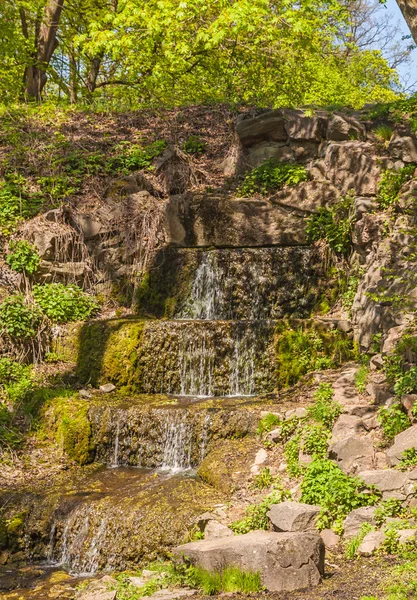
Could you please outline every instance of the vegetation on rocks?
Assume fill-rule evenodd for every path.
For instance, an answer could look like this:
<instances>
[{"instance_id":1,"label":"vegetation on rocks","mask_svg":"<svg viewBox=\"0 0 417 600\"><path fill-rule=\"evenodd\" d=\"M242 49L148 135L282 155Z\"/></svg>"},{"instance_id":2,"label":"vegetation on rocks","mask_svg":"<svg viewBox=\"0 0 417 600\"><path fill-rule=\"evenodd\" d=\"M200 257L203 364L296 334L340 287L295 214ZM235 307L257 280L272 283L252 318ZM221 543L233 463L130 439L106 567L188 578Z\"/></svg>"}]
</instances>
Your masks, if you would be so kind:
<instances>
[{"instance_id":1,"label":"vegetation on rocks","mask_svg":"<svg viewBox=\"0 0 417 600\"><path fill-rule=\"evenodd\" d=\"M246 174L243 181L236 192L241 196L250 196L257 193L266 195L279 190L285 185L291 186L295 186L308 179L308 175L304 166L287 163L281 163L275 160L271 159L266 161Z\"/></svg>"}]
</instances>

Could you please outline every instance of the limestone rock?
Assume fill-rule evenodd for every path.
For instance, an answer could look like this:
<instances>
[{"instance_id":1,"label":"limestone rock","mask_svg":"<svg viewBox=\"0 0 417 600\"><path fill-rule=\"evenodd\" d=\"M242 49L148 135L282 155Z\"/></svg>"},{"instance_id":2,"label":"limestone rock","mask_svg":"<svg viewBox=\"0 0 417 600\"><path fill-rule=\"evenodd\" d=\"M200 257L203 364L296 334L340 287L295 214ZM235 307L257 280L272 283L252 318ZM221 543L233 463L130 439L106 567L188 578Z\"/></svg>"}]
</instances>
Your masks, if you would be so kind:
<instances>
[{"instance_id":1,"label":"limestone rock","mask_svg":"<svg viewBox=\"0 0 417 600\"><path fill-rule=\"evenodd\" d=\"M229 566L235 566L244 571L260 572L263 584L268 591L291 591L310 587L319 584L324 572L324 544L319 535L312 533L280 533L260 531L255 531L247 534L215 540L194 542L177 547L172 553L180 559L187 558L192 563L210 571L218 571Z\"/></svg>"},{"instance_id":2,"label":"limestone rock","mask_svg":"<svg viewBox=\"0 0 417 600\"><path fill-rule=\"evenodd\" d=\"M263 163L267 160L273 159L282 162L294 162L294 153L288 145L276 142L262 142L251 147L249 151L247 161L251 168L255 168Z\"/></svg>"},{"instance_id":3,"label":"limestone rock","mask_svg":"<svg viewBox=\"0 0 417 600\"><path fill-rule=\"evenodd\" d=\"M298 407L300 408L292 409L290 410L285 413L285 419L288 420L294 417L301 418L302 418L306 417L308 413L306 409L303 407Z\"/></svg>"},{"instance_id":4,"label":"limestone rock","mask_svg":"<svg viewBox=\"0 0 417 600\"><path fill-rule=\"evenodd\" d=\"M342 115L334 114L329 121L326 136L328 140L335 141L345 141L352 140L352 138L358 139L362 139L365 137L366 133L365 127L354 117L346 115L340 116Z\"/></svg>"},{"instance_id":5,"label":"limestone rock","mask_svg":"<svg viewBox=\"0 0 417 600\"><path fill-rule=\"evenodd\" d=\"M354 474L362 470L371 469L374 464L374 453L373 442L369 435L362 437L358 435L353 435L339 440L329 446L329 457L337 461L338 466L347 474Z\"/></svg>"},{"instance_id":6,"label":"limestone rock","mask_svg":"<svg viewBox=\"0 0 417 600\"><path fill-rule=\"evenodd\" d=\"M388 461L391 466L395 466L400 462L403 452L408 449L413 448L417 449L417 424L396 435L394 440L394 444L386 452Z\"/></svg>"},{"instance_id":7,"label":"limestone rock","mask_svg":"<svg viewBox=\"0 0 417 600\"><path fill-rule=\"evenodd\" d=\"M316 531L316 520L322 507L289 501L286 501L281 503L273 505L267 514L270 521L273 526L274 530L281 532L291 532Z\"/></svg>"},{"instance_id":8,"label":"limestone rock","mask_svg":"<svg viewBox=\"0 0 417 600\"><path fill-rule=\"evenodd\" d=\"M332 430L332 443L334 443L338 440L343 439L358 434L362 429L362 421L360 417L349 414L341 414L334 424Z\"/></svg>"},{"instance_id":9,"label":"limestone rock","mask_svg":"<svg viewBox=\"0 0 417 600\"><path fill-rule=\"evenodd\" d=\"M355 509L348 514L345 520L343 525L344 531L344 538L350 539L356 536L360 531L361 527L363 523L368 523L375 526L375 507L368 506L370 507L362 507Z\"/></svg>"},{"instance_id":10,"label":"limestone rock","mask_svg":"<svg viewBox=\"0 0 417 600\"><path fill-rule=\"evenodd\" d=\"M361 544L358 549L358 553L363 556L372 556L376 550L380 548L384 541L385 537L383 531L371 531L365 536Z\"/></svg>"},{"instance_id":11,"label":"limestone rock","mask_svg":"<svg viewBox=\"0 0 417 600\"><path fill-rule=\"evenodd\" d=\"M340 536L336 534L333 530L329 529L325 529L320 532L320 535L324 543L326 548L333 550L339 545L340 541Z\"/></svg>"},{"instance_id":12,"label":"limestone rock","mask_svg":"<svg viewBox=\"0 0 417 600\"><path fill-rule=\"evenodd\" d=\"M271 198L271 202L282 205L294 210L300 211L304 211L308 213L315 211L325 206L330 206L337 202L340 197L340 193L337 188L328 182L322 182L312 180L303 182L294 187L290 187L277 191Z\"/></svg>"},{"instance_id":13,"label":"limestone rock","mask_svg":"<svg viewBox=\"0 0 417 600\"><path fill-rule=\"evenodd\" d=\"M311 116L306 116L302 110L283 109L283 113L286 122L285 126L288 136L291 140L304 141L312 141L319 142L325 137L327 125L327 116L323 113L317 113Z\"/></svg>"},{"instance_id":14,"label":"limestone rock","mask_svg":"<svg viewBox=\"0 0 417 600\"><path fill-rule=\"evenodd\" d=\"M286 141L288 137L285 127L285 120L282 111L278 109L266 112L260 115L250 118L240 118L236 124L236 130L241 142L243 146L248 147L260 141Z\"/></svg>"},{"instance_id":15,"label":"limestone rock","mask_svg":"<svg viewBox=\"0 0 417 600\"><path fill-rule=\"evenodd\" d=\"M402 529L397 531L398 536L398 540L400 544L404 544L408 542L412 542L416 540L417 536L417 530L415 529Z\"/></svg>"},{"instance_id":16,"label":"limestone rock","mask_svg":"<svg viewBox=\"0 0 417 600\"><path fill-rule=\"evenodd\" d=\"M408 478L406 473L393 469L379 469L377 470L367 470L359 473L359 477L368 485L373 485L382 492L383 499L396 498L405 499L406 495L403 487L406 486Z\"/></svg>"},{"instance_id":17,"label":"limestone rock","mask_svg":"<svg viewBox=\"0 0 417 600\"><path fill-rule=\"evenodd\" d=\"M263 448L261 448L257 453L254 460L254 464L256 465L260 465L264 464L268 457L268 452Z\"/></svg>"},{"instance_id":18,"label":"limestone rock","mask_svg":"<svg viewBox=\"0 0 417 600\"><path fill-rule=\"evenodd\" d=\"M395 132L391 138L388 147L389 152L393 158L401 159L403 161L407 163L413 163L417 162L417 141L414 137L401 135L399 132Z\"/></svg>"},{"instance_id":19,"label":"limestone rock","mask_svg":"<svg viewBox=\"0 0 417 600\"><path fill-rule=\"evenodd\" d=\"M106 383L108 384L101 385L99 389L100 389L101 392L106 393L110 393L116 390L116 386L110 383Z\"/></svg>"},{"instance_id":20,"label":"limestone rock","mask_svg":"<svg viewBox=\"0 0 417 600\"><path fill-rule=\"evenodd\" d=\"M214 539L220 538L229 537L234 535L233 531L226 526L222 524L215 520L210 520L207 524L204 530L204 538L209 540Z\"/></svg>"},{"instance_id":21,"label":"limestone rock","mask_svg":"<svg viewBox=\"0 0 417 600\"><path fill-rule=\"evenodd\" d=\"M277 443L281 441L282 433L282 428L278 427L269 432L266 436L266 440L267 440L273 443Z\"/></svg>"},{"instance_id":22,"label":"limestone rock","mask_svg":"<svg viewBox=\"0 0 417 600\"><path fill-rule=\"evenodd\" d=\"M206 512L197 518L197 525L199 529L203 532L210 521L214 520L215 521L217 520L217 516L210 512Z\"/></svg>"}]
</instances>

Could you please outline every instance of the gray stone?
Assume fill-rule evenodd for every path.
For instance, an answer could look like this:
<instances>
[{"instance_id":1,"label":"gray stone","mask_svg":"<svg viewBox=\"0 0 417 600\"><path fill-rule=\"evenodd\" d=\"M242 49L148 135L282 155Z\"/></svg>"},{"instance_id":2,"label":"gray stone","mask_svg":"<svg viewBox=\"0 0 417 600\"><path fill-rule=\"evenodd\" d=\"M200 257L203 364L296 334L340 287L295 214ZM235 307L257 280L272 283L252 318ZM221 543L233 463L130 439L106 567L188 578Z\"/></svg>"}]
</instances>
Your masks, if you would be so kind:
<instances>
[{"instance_id":1,"label":"gray stone","mask_svg":"<svg viewBox=\"0 0 417 600\"><path fill-rule=\"evenodd\" d=\"M249 118L240 118L236 124L236 130L241 142L243 146L248 147L260 141L286 141L288 137L285 127L285 120L282 111L278 109L269 111L255 117Z\"/></svg>"},{"instance_id":2,"label":"gray stone","mask_svg":"<svg viewBox=\"0 0 417 600\"><path fill-rule=\"evenodd\" d=\"M82 597L82 600L115 600L117 596L117 592L115 591L108 591L104 592L94 592L90 594L88 594Z\"/></svg>"},{"instance_id":3,"label":"gray stone","mask_svg":"<svg viewBox=\"0 0 417 600\"><path fill-rule=\"evenodd\" d=\"M417 143L416 139L410 136L403 136L398 132L394 132L393 136L392 136L388 146L388 150L393 158L401 159L403 161L407 163L413 163L417 162Z\"/></svg>"},{"instance_id":4,"label":"gray stone","mask_svg":"<svg viewBox=\"0 0 417 600\"><path fill-rule=\"evenodd\" d=\"M400 544L404 544L408 542L413 542L416 540L417 536L417 530L415 529L401 529L397 531L398 536L398 540Z\"/></svg>"},{"instance_id":5,"label":"gray stone","mask_svg":"<svg viewBox=\"0 0 417 600\"><path fill-rule=\"evenodd\" d=\"M188 559L193 565L197 565L212 572L219 571L229 566L235 566L244 571L260 572L263 584L268 591L291 591L310 587L319 584L324 572L324 557L325 549L323 541L317 533L283 533L256 531L247 534L215 540L193 542L178 547L173 550L174 555L180 559Z\"/></svg>"},{"instance_id":6,"label":"gray stone","mask_svg":"<svg viewBox=\"0 0 417 600\"><path fill-rule=\"evenodd\" d=\"M395 466L400 462L403 452L408 449L413 448L417 449L417 425L414 425L399 434L395 437L393 446L386 451L388 461L391 466Z\"/></svg>"},{"instance_id":7,"label":"gray stone","mask_svg":"<svg viewBox=\"0 0 417 600\"><path fill-rule=\"evenodd\" d=\"M273 443L277 443L281 441L282 435L282 427L278 427L271 431L266 435L266 440L267 440Z\"/></svg>"},{"instance_id":8,"label":"gray stone","mask_svg":"<svg viewBox=\"0 0 417 600\"><path fill-rule=\"evenodd\" d=\"M284 118L286 119L285 128L291 140L304 141L312 141L319 142L326 136L327 121L327 117L322 114L314 114L311 116L306 116L302 110L283 109Z\"/></svg>"},{"instance_id":9,"label":"gray stone","mask_svg":"<svg viewBox=\"0 0 417 600\"><path fill-rule=\"evenodd\" d=\"M378 207L378 203L374 197L366 197L358 196L360 197L355 197L354 204L355 217L358 221L365 213L369 213Z\"/></svg>"},{"instance_id":10,"label":"gray stone","mask_svg":"<svg viewBox=\"0 0 417 600\"><path fill-rule=\"evenodd\" d=\"M326 136L328 140L335 141L347 141L353 138L358 139L362 139L365 137L366 133L365 127L354 117L343 115L334 114L329 121Z\"/></svg>"},{"instance_id":11,"label":"gray stone","mask_svg":"<svg viewBox=\"0 0 417 600\"><path fill-rule=\"evenodd\" d=\"M109 383L102 385L99 388L101 392L106 393L110 393L116 390L116 388L113 384Z\"/></svg>"},{"instance_id":12,"label":"gray stone","mask_svg":"<svg viewBox=\"0 0 417 600\"><path fill-rule=\"evenodd\" d=\"M373 555L382 545L384 541L385 537L384 533L381 531L371 531L365 536L361 544L358 549L358 554L368 557Z\"/></svg>"},{"instance_id":13,"label":"gray stone","mask_svg":"<svg viewBox=\"0 0 417 600\"><path fill-rule=\"evenodd\" d=\"M320 532L320 535L325 545L325 547L329 549L329 550L333 550L338 547L341 538L333 530L329 529L325 529Z\"/></svg>"},{"instance_id":14,"label":"gray stone","mask_svg":"<svg viewBox=\"0 0 417 600\"><path fill-rule=\"evenodd\" d=\"M92 395L88 390L82 389L79 392L80 399L81 398L85 399L89 399L93 396Z\"/></svg>"},{"instance_id":15,"label":"gray stone","mask_svg":"<svg viewBox=\"0 0 417 600\"><path fill-rule=\"evenodd\" d=\"M341 439L330 445L329 450L329 457L337 461L338 466L347 474L354 474L360 471L373 468L374 462L374 453L373 442L369 435L362 437L358 435L354 435Z\"/></svg>"},{"instance_id":16,"label":"gray stone","mask_svg":"<svg viewBox=\"0 0 417 600\"><path fill-rule=\"evenodd\" d=\"M371 358L370 361L370 369L373 371L379 370L383 368L384 364L384 360L383 359L382 354L377 354Z\"/></svg>"},{"instance_id":17,"label":"gray stone","mask_svg":"<svg viewBox=\"0 0 417 600\"><path fill-rule=\"evenodd\" d=\"M270 521L273 526L274 530L281 532L291 532L316 531L316 520L322 507L289 501L286 501L272 506L267 515Z\"/></svg>"},{"instance_id":18,"label":"gray stone","mask_svg":"<svg viewBox=\"0 0 417 600\"><path fill-rule=\"evenodd\" d=\"M349 414L341 414L334 424L332 430L332 444L339 440L358 434L362 429L362 421L360 417Z\"/></svg>"},{"instance_id":19,"label":"gray stone","mask_svg":"<svg viewBox=\"0 0 417 600\"><path fill-rule=\"evenodd\" d=\"M226 526L214 520L210 520L207 524L204 530L204 539L214 539L232 536L234 535L233 531Z\"/></svg>"},{"instance_id":20,"label":"gray stone","mask_svg":"<svg viewBox=\"0 0 417 600\"><path fill-rule=\"evenodd\" d=\"M281 205L288 208L299 212L304 211L308 214L319 209L324 206L330 206L336 203L340 197L340 194L336 187L328 182L321 182L310 180L293 187L287 187L276 192L271 198L272 203Z\"/></svg>"},{"instance_id":21,"label":"gray stone","mask_svg":"<svg viewBox=\"0 0 417 600\"><path fill-rule=\"evenodd\" d=\"M203 532L205 529L208 523L213 520L216 521L218 517L214 514L209 512L206 512L197 518L197 525L199 529Z\"/></svg>"},{"instance_id":22,"label":"gray stone","mask_svg":"<svg viewBox=\"0 0 417 600\"><path fill-rule=\"evenodd\" d=\"M193 596L197 594L197 590L181 588L169 588L165 589L159 590L150 596L145 596L140 600L148 600L151 598L158 600L176 600L177 598L181 598Z\"/></svg>"},{"instance_id":23,"label":"gray stone","mask_svg":"<svg viewBox=\"0 0 417 600\"><path fill-rule=\"evenodd\" d=\"M368 523L375 526L375 507L368 507L363 507L355 509L348 514L345 520L343 525L344 531L344 538L350 539L356 536L360 531L363 523Z\"/></svg>"},{"instance_id":24,"label":"gray stone","mask_svg":"<svg viewBox=\"0 0 417 600\"><path fill-rule=\"evenodd\" d=\"M372 402L376 404L382 404L391 396L391 392L385 384L373 383L371 382L366 385L366 392L370 397Z\"/></svg>"},{"instance_id":25,"label":"gray stone","mask_svg":"<svg viewBox=\"0 0 417 600\"><path fill-rule=\"evenodd\" d=\"M268 457L268 453L264 448L260 448L262 449L259 449L255 457L254 462L255 465L260 465L264 464Z\"/></svg>"},{"instance_id":26,"label":"gray stone","mask_svg":"<svg viewBox=\"0 0 417 600\"><path fill-rule=\"evenodd\" d=\"M411 415L411 412L414 406L417 401L417 394L406 394L401 397L401 403L402 405L409 415Z\"/></svg>"},{"instance_id":27,"label":"gray stone","mask_svg":"<svg viewBox=\"0 0 417 600\"><path fill-rule=\"evenodd\" d=\"M284 144L276 142L263 142L251 147L249 151L247 161L251 168L255 168L270 159L274 159L280 162L294 162L294 153L290 147Z\"/></svg>"},{"instance_id":28,"label":"gray stone","mask_svg":"<svg viewBox=\"0 0 417 600\"><path fill-rule=\"evenodd\" d=\"M404 487L407 482L407 474L394 469L380 469L376 470L368 470L360 472L358 476L368 485L372 485L382 492L383 499L394 498L405 498Z\"/></svg>"},{"instance_id":29,"label":"gray stone","mask_svg":"<svg viewBox=\"0 0 417 600\"><path fill-rule=\"evenodd\" d=\"M294 417L301 418L303 418L307 416L308 412L306 408L302 407L297 407L299 408L288 410L285 414L285 419L288 420Z\"/></svg>"}]
</instances>

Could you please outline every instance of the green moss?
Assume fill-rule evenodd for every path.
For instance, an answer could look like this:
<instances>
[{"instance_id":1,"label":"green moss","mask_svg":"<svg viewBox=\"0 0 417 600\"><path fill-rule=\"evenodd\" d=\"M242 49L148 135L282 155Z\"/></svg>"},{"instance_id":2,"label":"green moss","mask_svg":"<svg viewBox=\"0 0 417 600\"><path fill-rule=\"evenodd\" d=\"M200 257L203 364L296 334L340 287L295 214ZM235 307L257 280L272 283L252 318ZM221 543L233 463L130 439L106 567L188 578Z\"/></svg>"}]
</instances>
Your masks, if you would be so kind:
<instances>
[{"instance_id":1,"label":"green moss","mask_svg":"<svg viewBox=\"0 0 417 600\"><path fill-rule=\"evenodd\" d=\"M344 333L337 329L329 329L313 321L307 321L292 324L288 321L284 321L277 326L275 333L275 376L279 388L285 387L295 384L304 375L312 371L337 367L345 361L355 359L356 353L353 342Z\"/></svg>"},{"instance_id":2,"label":"green moss","mask_svg":"<svg viewBox=\"0 0 417 600\"><path fill-rule=\"evenodd\" d=\"M48 400L45 405L41 425L40 432L50 439L54 439L62 448L69 458L81 465L91 462L92 456L93 444L91 434L91 427L88 414L89 406L87 402L79 399L76 396L67 394L63 396L56 396Z\"/></svg>"}]
</instances>

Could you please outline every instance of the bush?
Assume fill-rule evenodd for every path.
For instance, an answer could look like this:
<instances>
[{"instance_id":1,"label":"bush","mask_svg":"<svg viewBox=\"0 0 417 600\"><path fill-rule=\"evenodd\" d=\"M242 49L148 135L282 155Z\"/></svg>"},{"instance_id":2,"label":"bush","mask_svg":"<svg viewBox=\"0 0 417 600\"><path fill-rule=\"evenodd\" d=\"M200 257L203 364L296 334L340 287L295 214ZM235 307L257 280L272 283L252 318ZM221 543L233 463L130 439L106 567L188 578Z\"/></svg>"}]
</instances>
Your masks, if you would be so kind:
<instances>
[{"instance_id":1,"label":"bush","mask_svg":"<svg viewBox=\"0 0 417 600\"><path fill-rule=\"evenodd\" d=\"M319 529L330 527L341 533L343 525L343 521L347 514L358 507L373 505L378 501L380 494L377 490L364 491L365 485L360 479L351 477L345 474L331 461L327 459L316 459L307 467L301 487L302 494L301 502L314 505L320 505L322 509L317 524Z\"/></svg>"},{"instance_id":2,"label":"bush","mask_svg":"<svg viewBox=\"0 0 417 600\"><path fill-rule=\"evenodd\" d=\"M408 448L402 453L400 461L396 467L401 470L406 470L411 467L417 467L417 448Z\"/></svg>"},{"instance_id":3,"label":"bush","mask_svg":"<svg viewBox=\"0 0 417 600\"><path fill-rule=\"evenodd\" d=\"M32 382L30 372L30 367L21 364L14 361L5 357L0 359L0 399L8 400L14 403L23 401L32 386Z\"/></svg>"},{"instance_id":4,"label":"bush","mask_svg":"<svg viewBox=\"0 0 417 600\"><path fill-rule=\"evenodd\" d=\"M308 175L304 166L287 163L281 163L274 159L270 159L246 174L242 183L237 191L239 195L247 196L257 193L266 194L281 189L284 185L295 186L308 179Z\"/></svg>"},{"instance_id":5,"label":"bush","mask_svg":"<svg viewBox=\"0 0 417 600\"><path fill-rule=\"evenodd\" d=\"M341 413L343 408L333 399L334 393L333 387L327 383L321 383L316 391L313 395L314 403L308 410L308 416L316 421L316 422L321 423L327 428L331 428L334 423Z\"/></svg>"},{"instance_id":6,"label":"bush","mask_svg":"<svg viewBox=\"0 0 417 600\"><path fill-rule=\"evenodd\" d=\"M383 430L385 438L389 441L393 440L395 436L411 426L410 420L406 413L402 409L401 404L397 403L389 408L382 407L378 413L378 421Z\"/></svg>"},{"instance_id":7,"label":"bush","mask_svg":"<svg viewBox=\"0 0 417 600\"><path fill-rule=\"evenodd\" d=\"M380 138L386 142L389 142L392 136L393 132L392 128L386 124L382 124L375 129L375 135Z\"/></svg>"},{"instance_id":8,"label":"bush","mask_svg":"<svg viewBox=\"0 0 417 600\"><path fill-rule=\"evenodd\" d=\"M116 173L127 174L133 171L151 168L153 159L160 155L166 149L166 142L162 140L158 140L144 147L140 145L127 142L120 143L115 149L116 155L108 160L106 164L106 171L111 174Z\"/></svg>"},{"instance_id":9,"label":"bush","mask_svg":"<svg viewBox=\"0 0 417 600\"><path fill-rule=\"evenodd\" d=\"M198 136L192 135L184 142L183 147L184 152L195 155L202 154L205 150L206 147L205 142Z\"/></svg>"},{"instance_id":10,"label":"bush","mask_svg":"<svg viewBox=\"0 0 417 600\"><path fill-rule=\"evenodd\" d=\"M92 297L84 293L79 287L72 285L66 285L59 283L51 283L53 284L35 285L33 288L33 295L36 303L51 321L57 323L65 323L74 321L85 320L98 310L98 305Z\"/></svg>"},{"instance_id":11,"label":"bush","mask_svg":"<svg viewBox=\"0 0 417 600\"><path fill-rule=\"evenodd\" d=\"M358 550L363 540L368 533L373 530L373 526L369 523L362 523L359 533L351 539L348 543L346 547L345 554L346 558L351 559L355 558Z\"/></svg>"},{"instance_id":12,"label":"bush","mask_svg":"<svg viewBox=\"0 0 417 600\"><path fill-rule=\"evenodd\" d=\"M351 239L353 227L354 215L353 210L354 196L350 194L340 199L342 200L330 208L322 207L308 219L306 231L309 241L313 242L325 240L329 246L336 254L347 255L351 247Z\"/></svg>"},{"instance_id":13,"label":"bush","mask_svg":"<svg viewBox=\"0 0 417 600\"><path fill-rule=\"evenodd\" d=\"M33 338L37 333L42 317L40 310L35 306L26 302L24 296L20 294L13 294L5 299L0 305L0 326L12 339L26 339Z\"/></svg>"},{"instance_id":14,"label":"bush","mask_svg":"<svg viewBox=\"0 0 417 600\"><path fill-rule=\"evenodd\" d=\"M14 270L18 272L24 272L30 275L34 274L38 269L40 258L36 248L24 239L10 243L10 251L7 256L6 259L7 264Z\"/></svg>"},{"instance_id":15,"label":"bush","mask_svg":"<svg viewBox=\"0 0 417 600\"><path fill-rule=\"evenodd\" d=\"M396 395L400 397L405 394L411 394L417 392L417 367L413 367L401 375L396 382L394 386L394 390Z\"/></svg>"},{"instance_id":16,"label":"bush","mask_svg":"<svg viewBox=\"0 0 417 600\"><path fill-rule=\"evenodd\" d=\"M395 205L398 201L401 188L405 182L413 178L416 167L415 165L409 164L397 171L393 169L388 169L382 173L377 196L377 200L382 208L385 209Z\"/></svg>"}]
</instances>

